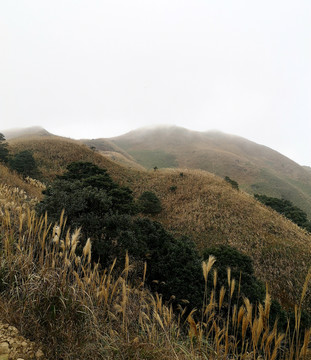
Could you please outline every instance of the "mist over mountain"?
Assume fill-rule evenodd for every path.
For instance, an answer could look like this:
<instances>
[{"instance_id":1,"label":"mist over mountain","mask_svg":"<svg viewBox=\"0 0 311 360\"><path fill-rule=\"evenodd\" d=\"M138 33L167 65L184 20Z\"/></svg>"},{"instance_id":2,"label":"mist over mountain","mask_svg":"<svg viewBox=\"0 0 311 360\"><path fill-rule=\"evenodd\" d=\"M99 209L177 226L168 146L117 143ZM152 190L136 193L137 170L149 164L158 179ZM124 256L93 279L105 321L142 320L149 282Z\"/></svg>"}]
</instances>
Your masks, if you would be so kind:
<instances>
[{"instance_id":1,"label":"mist over mountain","mask_svg":"<svg viewBox=\"0 0 311 360\"><path fill-rule=\"evenodd\" d=\"M51 136L52 134L42 127L38 126L31 126L33 127L19 128L14 128L1 131L1 133L3 133L7 140L13 139L13 138L33 136Z\"/></svg>"},{"instance_id":2,"label":"mist over mountain","mask_svg":"<svg viewBox=\"0 0 311 360\"><path fill-rule=\"evenodd\" d=\"M287 199L295 203L311 216L311 173L304 167L276 151L266 146L258 144L241 137L217 131L198 132L175 126L167 127L148 128L135 130L124 135L108 139L113 143L128 153L141 165L149 169L154 167L163 168L178 168L200 169L208 171L222 177L229 176L237 181L244 190L250 193L258 193Z\"/></svg>"}]
</instances>

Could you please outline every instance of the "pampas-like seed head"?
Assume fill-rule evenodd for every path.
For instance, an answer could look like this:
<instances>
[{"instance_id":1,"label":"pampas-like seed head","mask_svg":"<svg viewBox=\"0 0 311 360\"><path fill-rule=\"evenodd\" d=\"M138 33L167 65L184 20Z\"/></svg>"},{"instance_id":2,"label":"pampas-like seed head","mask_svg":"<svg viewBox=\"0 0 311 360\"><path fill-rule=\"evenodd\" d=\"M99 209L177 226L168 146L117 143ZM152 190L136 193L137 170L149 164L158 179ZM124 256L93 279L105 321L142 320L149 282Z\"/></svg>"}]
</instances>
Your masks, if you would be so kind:
<instances>
[{"instance_id":1,"label":"pampas-like seed head","mask_svg":"<svg viewBox=\"0 0 311 360\"><path fill-rule=\"evenodd\" d=\"M84 246L83 250L83 254L85 258L88 257L88 263L90 263L91 255L91 242L89 237L88 239L85 246Z\"/></svg>"},{"instance_id":2,"label":"pampas-like seed head","mask_svg":"<svg viewBox=\"0 0 311 360\"><path fill-rule=\"evenodd\" d=\"M203 274L205 281L206 283L207 281L208 274L214 264L216 260L216 258L212 255L210 255L207 262L204 261L202 264Z\"/></svg>"}]
</instances>

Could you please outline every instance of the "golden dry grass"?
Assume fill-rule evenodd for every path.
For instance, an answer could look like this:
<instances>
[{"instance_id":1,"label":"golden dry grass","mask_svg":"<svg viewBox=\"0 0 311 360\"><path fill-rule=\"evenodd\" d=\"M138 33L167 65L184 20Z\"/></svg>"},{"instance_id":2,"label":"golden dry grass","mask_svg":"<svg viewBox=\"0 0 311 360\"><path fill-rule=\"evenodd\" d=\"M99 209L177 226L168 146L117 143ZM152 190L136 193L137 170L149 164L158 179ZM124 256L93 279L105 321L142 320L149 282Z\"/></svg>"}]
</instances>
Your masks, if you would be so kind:
<instances>
[{"instance_id":1,"label":"golden dry grass","mask_svg":"<svg viewBox=\"0 0 311 360\"><path fill-rule=\"evenodd\" d=\"M114 151L99 151L100 154L116 163L128 168L133 169L144 171L147 170L142 166L140 165L132 159L130 159L122 154Z\"/></svg>"},{"instance_id":2,"label":"golden dry grass","mask_svg":"<svg viewBox=\"0 0 311 360\"><path fill-rule=\"evenodd\" d=\"M0 182L7 185L11 187L16 187L23 190L29 195L35 197L40 198L42 194L42 190L44 187L44 185L38 181L29 178L25 179L17 173L10 171L7 167L0 163Z\"/></svg>"},{"instance_id":3,"label":"golden dry grass","mask_svg":"<svg viewBox=\"0 0 311 360\"><path fill-rule=\"evenodd\" d=\"M152 190L157 194L162 201L163 211L154 218L160 222L168 229L177 234L185 234L194 239L200 249L218 244L228 244L249 255L254 261L256 275L262 280L270 284L272 295L277 298L286 306L292 306L298 299L297 294L301 291L305 276L311 264L311 235L277 213L261 204L248 194L234 190L230 185L218 177L203 171L177 169L152 172L136 178L132 185L138 197L143 191ZM177 186L175 191L170 190L170 186ZM310 302L309 291L307 297Z\"/></svg>"}]
</instances>

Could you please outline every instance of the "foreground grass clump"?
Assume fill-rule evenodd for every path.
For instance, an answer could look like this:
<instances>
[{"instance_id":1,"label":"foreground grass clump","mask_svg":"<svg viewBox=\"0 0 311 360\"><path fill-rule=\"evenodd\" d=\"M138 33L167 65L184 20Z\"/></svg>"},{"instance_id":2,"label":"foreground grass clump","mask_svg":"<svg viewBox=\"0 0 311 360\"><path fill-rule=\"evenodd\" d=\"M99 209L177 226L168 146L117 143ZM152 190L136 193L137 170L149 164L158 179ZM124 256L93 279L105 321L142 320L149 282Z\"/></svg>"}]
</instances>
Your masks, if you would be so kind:
<instances>
[{"instance_id":1,"label":"foreground grass clump","mask_svg":"<svg viewBox=\"0 0 311 360\"><path fill-rule=\"evenodd\" d=\"M0 309L2 318L18 327L27 337L42 343L45 354L51 359L96 359L123 358L122 354L129 352L129 358L145 358L143 354L151 354L152 358L169 358L173 349L170 343L171 334L177 335L179 331L171 309L164 306L160 297L153 297L144 287L144 276L140 283L129 281L132 268L127 257L123 273L117 277L113 277L113 267L100 271L97 265L91 266L91 242L86 242L81 258L74 253L78 244L79 229L71 237L68 231L63 239L60 238L64 222L52 228L47 222L46 218L37 219L32 212L20 219L20 224L15 228L8 211L2 218L1 236L3 241L1 252L1 296ZM16 242L11 240L13 232L16 237Z\"/></svg>"},{"instance_id":2,"label":"foreground grass clump","mask_svg":"<svg viewBox=\"0 0 311 360\"><path fill-rule=\"evenodd\" d=\"M6 186L5 195L8 203L1 205L0 219L1 257L0 273L1 281L0 314L2 318L19 328L24 335L42 344L45 353L49 359L251 359L309 359L309 349L310 329L302 334L300 328L301 309L311 274L308 274L299 305L295 307L295 325L292 331L289 325L285 334L278 333L276 322L271 329L269 322L271 298L267 292L264 304L251 304L247 298L239 305L232 302L233 294L239 291L239 285L228 270L227 286L217 287L217 272L213 271L214 258L210 257L203 265L203 274L205 282L205 292L202 309L187 311L180 309L180 314L174 314L172 306L163 304L161 296L151 294L145 287L146 268L142 269L140 278L134 275L134 267L126 256L123 273L114 276L114 263L109 269L101 269L91 260L91 242L87 240L80 257L76 254L79 238L79 229L74 232L64 231L66 223L63 215L56 226L49 224L46 217L35 217L32 201L23 201L24 195ZM215 286L212 290L207 291L208 278L212 278ZM223 312L224 307L228 309L224 317ZM5 207L10 202L10 209Z\"/></svg>"}]
</instances>

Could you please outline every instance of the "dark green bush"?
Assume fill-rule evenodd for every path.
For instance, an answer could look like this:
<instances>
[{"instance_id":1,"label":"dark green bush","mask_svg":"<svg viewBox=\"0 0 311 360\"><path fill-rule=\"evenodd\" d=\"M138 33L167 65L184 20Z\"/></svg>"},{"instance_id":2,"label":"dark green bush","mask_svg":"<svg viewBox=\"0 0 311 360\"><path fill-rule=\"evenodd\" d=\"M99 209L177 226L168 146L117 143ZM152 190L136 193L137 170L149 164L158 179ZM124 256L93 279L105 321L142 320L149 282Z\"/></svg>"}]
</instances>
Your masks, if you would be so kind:
<instances>
[{"instance_id":1,"label":"dark green bush","mask_svg":"<svg viewBox=\"0 0 311 360\"><path fill-rule=\"evenodd\" d=\"M145 191L139 198L138 203L142 213L154 215L160 213L162 210L161 202L160 201L156 194L150 191Z\"/></svg>"},{"instance_id":2,"label":"dark green bush","mask_svg":"<svg viewBox=\"0 0 311 360\"><path fill-rule=\"evenodd\" d=\"M116 267L122 270L126 253L127 251L132 262L147 263L147 267L146 282L152 290L162 294L165 300L169 300L173 294L175 297L175 303L180 303L182 299L187 299L190 303L189 307L200 307L202 304L202 299L204 287L200 257L193 242L187 238L177 239L164 229L162 225L154 221L144 218L135 218L125 215L113 215L104 220L105 225L105 231L103 239L94 243L94 253L100 260L103 267L109 266L116 257L117 261Z\"/></svg>"},{"instance_id":3,"label":"dark green bush","mask_svg":"<svg viewBox=\"0 0 311 360\"><path fill-rule=\"evenodd\" d=\"M83 162L77 162L69 165L65 174L57 178L43 193L45 195L42 201L37 205L36 210L39 215L43 215L47 211L49 219L55 222L59 220L62 210L65 209L67 219L67 223L72 229L82 227L82 245L89 236L95 243L101 240L106 225L107 219L114 214L132 214L136 212L136 208L133 199L131 190L125 187L121 187L112 180L105 169L100 169L94 164Z\"/></svg>"},{"instance_id":4,"label":"dark green bush","mask_svg":"<svg viewBox=\"0 0 311 360\"><path fill-rule=\"evenodd\" d=\"M121 187L112 181L106 170L89 163L74 163L69 165L65 174L59 177L44 192L44 199L37 205L37 211L40 216L47 211L50 220L57 221L64 207L67 218L67 224L72 228L82 227L82 234L81 245L83 246L89 236L92 241L92 252L93 260L101 262L102 267L107 267L117 258L116 267L122 270L126 251L132 260L140 263L147 262L147 272L146 281L152 290L160 292L167 301L173 294L176 298L176 303L186 298L192 306L201 306L203 291L203 280L200 257L195 249L195 244L188 239L176 239L159 224L148 219L134 218L136 210L130 189ZM151 192L145 192L140 200L148 213L154 213L160 210L159 199Z\"/></svg>"},{"instance_id":5,"label":"dark green bush","mask_svg":"<svg viewBox=\"0 0 311 360\"><path fill-rule=\"evenodd\" d=\"M2 162L7 163L9 159L9 154L8 145L4 136L1 132L0 135L0 162Z\"/></svg>"},{"instance_id":6,"label":"dark green bush","mask_svg":"<svg viewBox=\"0 0 311 360\"><path fill-rule=\"evenodd\" d=\"M204 285L202 272L201 259L197 251L193 241L185 237L177 240L158 223L147 219L136 219L133 224L134 236L141 241L144 245L145 252L143 260L147 262L147 281L153 291L157 291L163 295L164 299L169 300L173 294L176 298L175 302L180 303L184 298L190 302L189 308L195 307L200 308L202 304Z\"/></svg>"},{"instance_id":7,"label":"dark green bush","mask_svg":"<svg viewBox=\"0 0 311 360\"><path fill-rule=\"evenodd\" d=\"M239 190L239 186L237 182L236 181L231 179L229 176L225 176L224 180L229 183L232 187L233 188L237 190Z\"/></svg>"},{"instance_id":8,"label":"dark green bush","mask_svg":"<svg viewBox=\"0 0 311 360\"><path fill-rule=\"evenodd\" d=\"M240 294L235 290L232 299L232 305L238 302L241 306L244 297L248 298L252 304L261 303L263 304L266 292L264 284L255 277L253 263L252 259L248 256L240 252L236 249L227 245L220 245L206 249L203 254L203 257L206 261L210 255L214 255L217 258L213 268L217 270L218 279L216 288L219 293L221 286L223 286L228 289L227 270L229 266L231 270L231 278L235 278L237 283L241 280L240 285ZM288 318L293 317L293 314L283 309L278 301L272 300L270 311L270 316L269 321L271 326L273 326L275 321L278 320L278 329L284 332L286 331ZM302 321L302 325L305 328L310 325L310 315L309 317L304 314ZM210 289L213 287L211 278L208 283ZM294 326L294 320L290 322Z\"/></svg>"},{"instance_id":9,"label":"dark green bush","mask_svg":"<svg viewBox=\"0 0 311 360\"><path fill-rule=\"evenodd\" d=\"M240 297L247 296L252 303L263 302L265 295L265 286L255 277L252 259L231 246L225 245L220 245L206 249L203 253L203 259L207 260L210 255L215 256L216 260L213 268L217 269L218 277L217 287L219 291L221 286L228 288L227 275L227 269L231 268L231 278L235 278L236 282L238 283L241 277ZM233 302L237 302L237 291L235 291L235 295Z\"/></svg>"},{"instance_id":10,"label":"dark green bush","mask_svg":"<svg viewBox=\"0 0 311 360\"><path fill-rule=\"evenodd\" d=\"M37 167L36 162L31 151L27 150L24 150L12 156L9 160L9 165L11 169L16 171L22 175L24 176L37 177L38 175L38 171Z\"/></svg>"},{"instance_id":11,"label":"dark green bush","mask_svg":"<svg viewBox=\"0 0 311 360\"><path fill-rule=\"evenodd\" d=\"M270 207L290 220L299 226L306 229L306 230L311 231L311 224L309 220L306 213L288 200L271 197L264 195L255 194L254 197L259 201L265 205Z\"/></svg>"}]
</instances>

